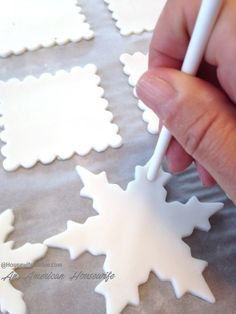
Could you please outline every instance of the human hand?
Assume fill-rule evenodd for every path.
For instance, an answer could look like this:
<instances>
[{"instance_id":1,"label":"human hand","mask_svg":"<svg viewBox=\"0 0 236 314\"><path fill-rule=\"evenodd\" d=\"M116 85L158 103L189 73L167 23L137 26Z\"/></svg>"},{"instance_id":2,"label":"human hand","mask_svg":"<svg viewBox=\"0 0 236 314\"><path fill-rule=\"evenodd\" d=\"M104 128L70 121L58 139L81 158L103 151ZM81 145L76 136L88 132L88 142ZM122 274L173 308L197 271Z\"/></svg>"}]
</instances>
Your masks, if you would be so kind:
<instances>
[{"instance_id":1,"label":"human hand","mask_svg":"<svg viewBox=\"0 0 236 314\"><path fill-rule=\"evenodd\" d=\"M236 99L236 71L235 67L236 57L236 7L235 0L225 0L219 17L209 40L202 65L198 74L198 78L192 77L179 71L181 67L200 6L201 0L192 0L189 6L189 0L169 0L157 24L152 40L149 53L149 70L140 79L137 86L137 94L148 106L156 112L162 122L174 136L166 154L169 170L175 172L182 171L191 164L194 159L201 179L204 185L210 186L217 182L232 199L236 204L236 109L235 105Z\"/></svg>"}]
</instances>

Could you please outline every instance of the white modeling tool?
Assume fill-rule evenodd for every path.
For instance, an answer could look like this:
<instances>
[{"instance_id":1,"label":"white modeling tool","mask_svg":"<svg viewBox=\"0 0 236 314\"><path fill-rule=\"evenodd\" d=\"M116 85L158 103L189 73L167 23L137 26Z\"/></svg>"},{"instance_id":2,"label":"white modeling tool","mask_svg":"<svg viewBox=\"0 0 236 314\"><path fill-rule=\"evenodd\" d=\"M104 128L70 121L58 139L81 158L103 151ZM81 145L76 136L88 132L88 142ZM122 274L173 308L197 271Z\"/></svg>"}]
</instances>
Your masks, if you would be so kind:
<instances>
[{"instance_id":1,"label":"white modeling tool","mask_svg":"<svg viewBox=\"0 0 236 314\"><path fill-rule=\"evenodd\" d=\"M206 46L211 32L214 25L220 9L223 0L202 0L202 3L200 9L193 32L184 60L181 71L191 75L196 75L203 56L204 52ZM159 136L157 144L152 158L150 164L147 175L148 180L152 181L155 179L166 151L169 145L171 138L171 134L165 126L163 126Z\"/></svg>"}]
</instances>

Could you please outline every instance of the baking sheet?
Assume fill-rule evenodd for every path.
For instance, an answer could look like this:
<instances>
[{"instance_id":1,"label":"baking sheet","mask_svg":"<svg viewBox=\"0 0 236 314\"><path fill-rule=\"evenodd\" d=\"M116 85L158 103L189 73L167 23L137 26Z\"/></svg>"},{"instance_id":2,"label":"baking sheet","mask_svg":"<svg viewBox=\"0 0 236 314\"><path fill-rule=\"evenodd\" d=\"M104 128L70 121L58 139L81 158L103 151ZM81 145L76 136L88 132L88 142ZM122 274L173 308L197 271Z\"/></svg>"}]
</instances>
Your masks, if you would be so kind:
<instances>
[{"instance_id":1,"label":"baking sheet","mask_svg":"<svg viewBox=\"0 0 236 314\"><path fill-rule=\"evenodd\" d=\"M125 188L129 181L133 179L135 166L145 164L152 154L157 138L146 131L146 123L141 120L142 113L136 106L137 101L132 94L132 88L128 86L127 77L123 73L119 58L122 53L127 52L131 54L137 51L146 52L151 38L151 32L122 38L103 0L81 0L80 4L95 33L95 38L90 41L84 41L26 53L20 56L14 56L0 60L0 80L6 80L13 77L21 79L30 74L38 77L43 72L55 73L59 69L69 70L74 66L82 66L88 63L95 63L98 67L98 74L102 77L101 85L105 90L105 98L109 101L110 109L114 115L114 121L120 128L120 133L123 139L123 146L119 149L110 148L104 153L91 152L87 157L75 156L67 161L56 161L46 167L39 163L30 170L21 168L11 173L6 172L0 166L0 213L9 207L15 210L15 230L8 238L15 241L15 248L27 242L40 242L53 235L65 230L68 219L82 223L90 216L96 214L92 207L92 201L79 196L82 183L75 171L75 165L81 165L96 173L106 170L110 183L116 183ZM187 171L177 176L173 176L167 186L169 201L174 200L185 202L194 194L202 201L224 201L225 207L211 219L212 228L209 233L196 231L186 241L191 247L193 256L208 261L209 265L204 274L206 279L216 298L216 303L212 305L188 293L178 301L169 282L162 282L151 273L148 282L140 286L140 305L136 307L128 305L122 313L159 313L163 314L184 313L220 313L230 314L236 313L236 303L235 299L236 283L236 208L218 187L206 189L201 186L194 168L190 167ZM104 260L104 256L95 257L87 253L71 262L67 251L56 249L49 249L48 254L31 269L22 269L18 271L21 279L14 282L14 286L23 292L29 313L37 314L78 313L88 314L93 313L105 313L105 302L103 297L93 291L99 280L69 280L75 272L101 273ZM62 273L66 276L64 280L26 279L31 271L39 273ZM57 264L48 266L47 262ZM0 164L4 160L0 155Z\"/></svg>"}]
</instances>

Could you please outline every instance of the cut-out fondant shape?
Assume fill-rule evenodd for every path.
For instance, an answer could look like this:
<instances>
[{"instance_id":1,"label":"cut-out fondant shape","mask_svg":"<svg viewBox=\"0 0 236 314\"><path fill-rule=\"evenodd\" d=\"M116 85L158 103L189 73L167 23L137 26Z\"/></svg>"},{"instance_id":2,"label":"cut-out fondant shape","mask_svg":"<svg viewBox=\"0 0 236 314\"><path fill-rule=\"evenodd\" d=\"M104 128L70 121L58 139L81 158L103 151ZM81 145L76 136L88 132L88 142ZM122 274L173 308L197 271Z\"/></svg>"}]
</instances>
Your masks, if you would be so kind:
<instances>
[{"instance_id":1,"label":"cut-out fondant shape","mask_svg":"<svg viewBox=\"0 0 236 314\"><path fill-rule=\"evenodd\" d=\"M0 0L0 57L6 57L12 54L18 55L22 53L26 50L32 51L42 47L49 47L55 44L61 45L70 42L77 42L83 39L91 39L94 35L89 24L85 22L85 16L80 13L81 9L78 5L77 0L42 0L38 1L30 0Z\"/></svg>"},{"instance_id":2,"label":"cut-out fondant shape","mask_svg":"<svg viewBox=\"0 0 236 314\"><path fill-rule=\"evenodd\" d=\"M13 287L11 283L12 279L18 278L18 275L15 271L15 269L20 268L31 267L33 264L35 262L46 254L47 248L45 245L37 243L35 244L27 243L20 247L13 249L14 241L9 241L5 242L8 235L14 230L13 223L14 218L13 211L9 209L0 214L0 308L1 312L5 313L16 314L26 314L26 306L24 301L22 292Z\"/></svg>"},{"instance_id":3,"label":"cut-out fondant shape","mask_svg":"<svg viewBox=\"0 0 236 314\"><path fill-rule=\"evenodd\" d=\"M123 70L125 74L127 74L129 77L128 81L131 86L134 87L134 94L136 98L137 96L135 91L135 87L139 79L144 72L147 71L148 67L148 57L147 53L146 55L140 52L137 52L132 55L125 53L120 56L120 60L121 62L124 66ZM159 119L155 113L140 100L138 100L138 107L143 111L143 115L142 116L144 121L147 122L147 130L152 134L157 134L159 130Z\"/></svg>"},{"instance_id":4,"label":"cut-out fondant shape","mask_svg":"<svg viewBox=\"0 0 236 314\"><path fill-rule=\"evenodd\" d=\"M100 77L96 73L97 70L95 65L90 64L83 67L75 67L69 72L62 70L53 75L47 73L38 78L28 76L22 82L16 79L12 79L6 82L0 82L0 115L2 115L0 123L4 128L0 135L1 140L6 143L2 148L1 153L6 157L3 163L4 168L9 171L14 170L20 166L27 168L34 166L37 161L47 164L51 162L56 158L65 160L69 158L75 153L83 156L90 152L91 148L100 153L110 146L116 148L120 146L122 142L121 137L117 134L118 130L117 125L111 123L113 116L111 112L106 110L108 106L108 102L103 98L104 90L97 85L100 83Z\"/></svg>"},{"instance_id":5,"label":"cut-out fondant shape","mask_svg":"<svg viewBox=\"0 0 236 314\"><path fill-rule=\"evenodd\" d=\"M106 254L106 259L103 267L105 272L111 271L115 276L112 280L102 282L96 287L95 291L103 295L106 300L107 314L118 314L128 303L138 305L139 299L138 286L147 281L149 275L152 270L161 280L167 280L171 281L177 297L181 297L187 291L209 302L214 302L214 297L207 284L202 274L208 262L191 257L190 247L181 239L190 235L195 227L205 231L210 230L209 217L222 207L222 203L201 203L194 196L185 204L178 202L166 202L166 191L164 185L171 175L161 172L156 180L151 183L147 178L147 167L136 167L134 182L130 182L125 190L114 184L109 184L105 172L96 175L81 167L77 167L78 173L85 187L81 190L81 195L92 199L94 208L99 215L87 219L84 224L68 221L67 230L46 240L45 244L52 247L56 247L69 250L71 259L75 259L87 250L94 255Z\"/></svg>"},{"instance_id":6,"label":"cut-out fondant shape","mask_svg":"<svg viewBox=\"0 0 236 314\"><path fill-rule=\"evenodd\" d=\"M112 16L115 21L116 19L116 25L120 30L121 35L129 35L133 33L138 34L144 31L151 31L153 30L158 19L167 0L104 0L108 5L109 10L112 12Z\"/></svg>"}]
</instances>

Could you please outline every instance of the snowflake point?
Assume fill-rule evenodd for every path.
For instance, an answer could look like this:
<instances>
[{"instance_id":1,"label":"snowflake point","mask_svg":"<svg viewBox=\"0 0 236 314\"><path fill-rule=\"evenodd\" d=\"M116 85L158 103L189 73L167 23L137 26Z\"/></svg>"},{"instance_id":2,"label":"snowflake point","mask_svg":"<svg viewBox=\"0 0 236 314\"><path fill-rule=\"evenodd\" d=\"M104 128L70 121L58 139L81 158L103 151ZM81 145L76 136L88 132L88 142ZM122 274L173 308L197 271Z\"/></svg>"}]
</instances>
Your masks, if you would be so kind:
<instances>
[{"instance_id":1,"label":"snowflake point","mask_svg":"<svg viewBox=\"0 0 236 314\"><path fill-rule=\"evenodd\" d=\"M4 246L10 249L12 249L14 244L14 241L12 240L10 241L8 241L2 244Z\"/></svg>"},{"instance_id":2,"label":"snowflake point","mask_svg":"<svg viewBox=\"0 0 236 314\"><path fill-rule=\"evenodd\" d=\"M6 240L7 236L14 230L13 222L14 224L14 214L12 209L8 209L1 213L0 216L0 222L3 226L3 230L0 231L0 243L2 243Z\"/></svg>"},{"instance_id":3,"label":"snowflake point","mask_svg":"<svg viewBox=\"0 0 236 314\"><path fill-rule=\"evenodd\" d=\"M12 224L14 219L14 215L12 210L5 210L0 216L0 238L2 242L0 240L0 256L2 260L13 265L7 268L7 274L5 268L3 267L0 268L0 277L2 278L6 276L17 267L16 264L26 265L31 264L44 256L48 248L42 244L38 243L34 244L27 243L22 246L15 249L12 248L15 241L10 241L4 242L9 232L13 230ZM26 308L23 298L23 294L12 286L8 277L7 280L0 281L0 307L1 311L5 313L7 312L11 314L25 314Z\"/></svg>"},{"instance_id":4,"label":"snowflake point","mask_svg":"<svg viewBox=\"0 0 236 314\"><path fill-rule=\"evenodd\" d=\"M67 229L74 228L74 227L78 227L79 224L80 226L80 224L74 221L70 220L68 221L67 222Z\"/></svg>"}]
</instances>

